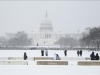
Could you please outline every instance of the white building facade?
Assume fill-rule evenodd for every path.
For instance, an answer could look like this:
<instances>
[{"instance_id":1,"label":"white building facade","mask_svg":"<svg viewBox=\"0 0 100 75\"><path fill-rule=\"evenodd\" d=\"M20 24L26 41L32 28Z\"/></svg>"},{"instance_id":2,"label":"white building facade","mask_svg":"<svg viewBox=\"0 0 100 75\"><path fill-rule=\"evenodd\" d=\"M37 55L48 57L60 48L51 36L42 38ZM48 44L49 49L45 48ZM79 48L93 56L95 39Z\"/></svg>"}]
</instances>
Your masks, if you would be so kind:
<instances>
[{"instance_id":1,"label":"white building facade","mask_svg":"<svg viewBox=\"0 0 100 75\"><path fill-rule=\"evenodd\" d=\"M53 30L52 22L51 21L48 17L47 12L46 12L44 20L41 22L41 25L39 29L39 33L34 33L34 32L32 33L28 33L28 37L33 39L33 44L35 45L39 44L37 45L42 45L43 46L44 45L49 46L56 45L54 44L60 37L64 37L67 35L59 32L60 33L54 33Z\"/></svg>"}]
</instances>

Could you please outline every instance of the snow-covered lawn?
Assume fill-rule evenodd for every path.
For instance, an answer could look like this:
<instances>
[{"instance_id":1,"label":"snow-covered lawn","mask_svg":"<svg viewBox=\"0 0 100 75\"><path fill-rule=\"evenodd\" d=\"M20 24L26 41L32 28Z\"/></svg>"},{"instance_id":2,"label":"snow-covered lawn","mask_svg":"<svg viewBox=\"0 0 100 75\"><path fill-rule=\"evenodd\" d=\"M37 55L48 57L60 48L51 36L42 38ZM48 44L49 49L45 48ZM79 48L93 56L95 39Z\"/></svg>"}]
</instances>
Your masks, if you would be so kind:
<instances>
[{"instance_id":1,"label":"snow-covered lawn","mask_svg":"<svg viewBox=\"0 0 100 75\"><path fill-rule=\"evenodd\" d=\"M93 66L92 67L90 66L84 66L86 67L82 66L0 66L0 75L100 75L100 67L96 66L97 67Z\"/></svg>"},{"instance_id":2,"label":"snow-covered lawn","mask_svg":"<svg viewBox=\"0 0 100 75\"><path fill-rule=\"evenodd\" d=\"M100 66L77 66L77 60L71 61L72 60L67 61L69 62L69 65L67 66L54 66L56 65L52 66L51 65L49 66L40 66L36 65L36 61L29 60L28 63L29 61L29 65L27 66L23 66L25 65L20 66L12 65L14 66L6 65L0 65L0 75L100 75ZM24 52L26 52L28 56L28 57L41 56L41 51L39 50L0 50L0 57L23 57ZM58 56L64 57L64 53L63 50L49 50L49 56L53 56L53 54L54 52L58 54L60 55ZM71 51L70 49L67 53L67 57L77 57L76 51ZM81 57L89 57L91 53L91 51L83 51L83 56ZM100 56L100 52L99 51L95 51L95 53L99 53Z\"/></svg>"}]
</instances>

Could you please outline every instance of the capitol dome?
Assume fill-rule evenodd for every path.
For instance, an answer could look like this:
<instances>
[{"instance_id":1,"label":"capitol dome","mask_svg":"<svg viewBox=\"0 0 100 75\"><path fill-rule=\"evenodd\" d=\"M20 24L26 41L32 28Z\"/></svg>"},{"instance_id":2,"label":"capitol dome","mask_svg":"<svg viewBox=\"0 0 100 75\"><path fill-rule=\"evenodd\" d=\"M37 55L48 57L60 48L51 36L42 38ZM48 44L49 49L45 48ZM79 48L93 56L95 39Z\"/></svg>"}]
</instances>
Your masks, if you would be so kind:
<instances>
[{"instance_id":1,"label":"capitol dome","mask_svg":"<svg viewBox=\"0 0 100 75\"><path fill-rule=\"evenodd\" d=\"M52 26L52 23L50 19L48 17L47 12L46 10L45 18L42 20L41 25L42 26Z\"/></svg>"},{"instance_id":2,"label":"capitol dome","mask_svg":"<svg viewBox=\"0 0 100 75\"><path fill-rule=\"evenodd\" d=\"M53 32L53 29L51 21L48 17L47 12L46 10L45 18L42 20L40 28L40 32Z\"/></svg>"},{"instance_id":3,"label":"capitol dome","mask_svg":"<svg viewBox=\"0 0 100 75\"><path fill-rule=\"evenodd\" d=\"M44 20L42 20L41 24L52 24L50 19L48 18L44 18Z\"/></svg>"}]
</instances>

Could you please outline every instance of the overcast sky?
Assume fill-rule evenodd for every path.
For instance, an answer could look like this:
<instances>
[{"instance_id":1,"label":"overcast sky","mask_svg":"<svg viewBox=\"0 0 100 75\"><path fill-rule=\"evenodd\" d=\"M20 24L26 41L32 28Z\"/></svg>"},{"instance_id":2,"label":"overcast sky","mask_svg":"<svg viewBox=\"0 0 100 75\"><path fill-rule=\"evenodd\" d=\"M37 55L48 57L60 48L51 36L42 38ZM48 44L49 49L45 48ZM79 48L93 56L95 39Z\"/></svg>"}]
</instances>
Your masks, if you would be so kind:
<instances>
[{"instance_id":1,"label":"overcast sky","mask_svg":"<svg viewBox=\"0 0 100 75\"><path fill-rule=\"evenodd\" d=\"M52 23L54 29L54 32L58 32L61 31L67 33L75 33L79 30L81 32L85 30L85 28L90 27L100 26L100 1L0 1L0 36L3 35L8 32L13 32L22 31L29 32L33 31L35 32L39 32L39 28L42 21L44 19L46 10L47 10L48 15L49 19L53 22Z\"/></svg>"}]
</instances>

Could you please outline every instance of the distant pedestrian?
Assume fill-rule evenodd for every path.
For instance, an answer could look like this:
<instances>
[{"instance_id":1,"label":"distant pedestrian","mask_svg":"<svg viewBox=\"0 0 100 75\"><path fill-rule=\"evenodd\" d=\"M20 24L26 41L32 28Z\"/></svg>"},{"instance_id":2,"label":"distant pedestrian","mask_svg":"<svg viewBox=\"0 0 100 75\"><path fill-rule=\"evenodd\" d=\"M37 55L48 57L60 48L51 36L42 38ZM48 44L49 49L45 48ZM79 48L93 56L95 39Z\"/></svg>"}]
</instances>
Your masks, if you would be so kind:
<instances>
[{"instance_id":1,"label":"distant pedestrian","mask_svg":"<svg viewBox=\"0 0 100 75\"><path fill-rule=\"evenodd\" d=\"M80 53L80 52L78 49L77 54L78 57Z\"/></svg>"},{"instance_id":2,"label":"distant pedestrian","mask_svg":"<svg viewBox=\"0 0 100 75\"><path fill-rule=\"evenodd\" d=\"M38 44L37 42L37 46L38 48Z\"/></svg>"},{"instance_id":3,"label":"distant pedestrian","mask_svg":"<svg viewBox=\"0 0 100 75\"><path fill-rule=\"evenodd\" d=\"M42 48L41 52L41 56L44 56L44 50Z\"/></svg>"},{"instance_id":4,"label":"distant pedestrian","mask_svg":"<svg viewBox=\"0 0 100 75\"><path fill-rule=\"evenodd\" d=\"M90 54L91 60L95 60L95 56L93 51L91 55Z\"/></svg>"},{"instance_id":5,"label":"distant pedestrian","mask_svg":"<svg viewBox=\"0 0 100 75\"><path fill-rule=\"evenodd\" d=\"M80 56L82 56L82 50L80 50L79 54L80 52Z\"/></svg>"},{"instance_id":6,"label":"distant pedestrian","mask_svg":"<svg viewBox=\"0 0 100 75\"><path fill-rule=\"evenodd\" d=\"M64 53L65 56L67 56L67 50L65 50Z\"/></svg>"},{"instance_id":7,"label":"distant pedestrian","mask_svg":"<svg viewBox=\"0 0 100 75\"><path fill-rule=\"evenodd\" d=\"M48 50L46 48L45 55L48 56Z\"/></svg>"},{"instance_id":8,"label":"distant pedestrian","mask_svg":"<svg viewBox=\"0 0 100 75\"><path fill-rule=\"evenodd\" d=\"M26 59L28 58L26 52L24 52L24 60L28 60Z\"/></svg>"},{"instance_id":9,"label":"distant pedestrian","mask_svg":"<svg viewBox=\"0 0 100 75\"><path fill-rule=\"evenodd\" d=\"M95 60L99 60L99 57L98 52L95 57Z\"/></svg>"}]
</instances>

